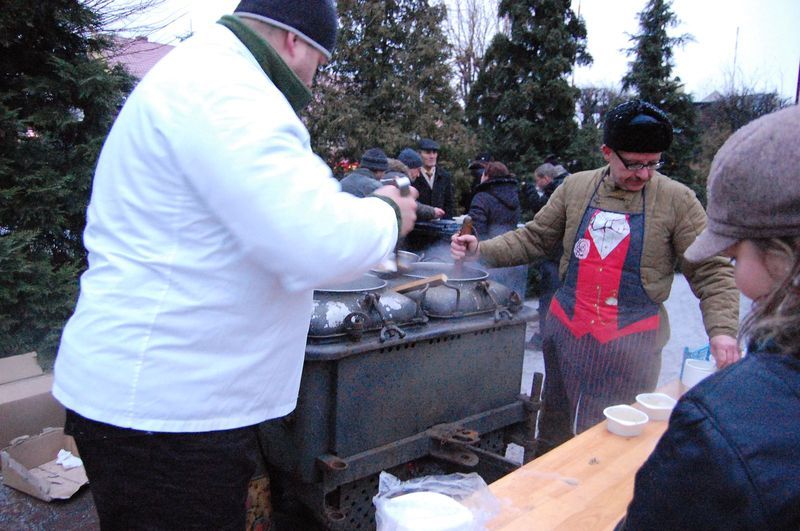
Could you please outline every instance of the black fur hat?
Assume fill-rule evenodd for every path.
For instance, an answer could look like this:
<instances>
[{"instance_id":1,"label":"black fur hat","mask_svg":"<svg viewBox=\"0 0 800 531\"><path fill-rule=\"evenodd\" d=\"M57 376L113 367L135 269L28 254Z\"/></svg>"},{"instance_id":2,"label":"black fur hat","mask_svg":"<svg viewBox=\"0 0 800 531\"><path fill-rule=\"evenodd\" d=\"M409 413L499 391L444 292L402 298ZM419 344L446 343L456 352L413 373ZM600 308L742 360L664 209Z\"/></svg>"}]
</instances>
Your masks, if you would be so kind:
<instances>
[{"instance_id":1,"label":"black fur hat","mask_svg":"<svg viewBox=\"0 0 800 531\"><path fill-rule=\"evenodd\" d=\"M636 153L659 153L665 151L670 147L673 137L673 129L670 120L662 110L651 104L642 100L631 100L616 107L607 114L605 121L603 139L604 144L615 150Z\"/></svg>"}]
</instances>

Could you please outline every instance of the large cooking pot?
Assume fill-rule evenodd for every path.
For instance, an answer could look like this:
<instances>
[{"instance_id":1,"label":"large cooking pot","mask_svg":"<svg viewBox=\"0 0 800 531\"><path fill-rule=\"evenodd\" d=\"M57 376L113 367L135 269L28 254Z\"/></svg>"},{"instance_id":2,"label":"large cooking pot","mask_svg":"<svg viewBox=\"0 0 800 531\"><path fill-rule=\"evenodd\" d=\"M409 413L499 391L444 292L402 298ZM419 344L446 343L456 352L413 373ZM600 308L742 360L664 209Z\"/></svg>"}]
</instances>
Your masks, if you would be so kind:
<instances>
[{"instance_id":1,"label":"large cooking pot","mask_svg":"<svg viewBox=\"0 0 800 531\"><path fill-rule=\"evenodd\" d=\"M468 266L457 268L451 263L429 262L420 262L411 264L409 272L405 273L406 277L421 279L442 273L447 276L447 281L440 285L425 288L406 294L419 301L425 314L435 318L454 318L494 312L496 320L506 317L511 319L511 313L522 308L522 299L518 294L503 284L489 280L489 274L483 270Z\"/></svg>"},{"instance_id":2,"label":"large cooking pot","mask_svg":"<svg viewBox=\"0 0 800 531\"><path fill-rule=\"evenodd\" d=\"M396 254L396 259L394 252L389 254L383 262L370 269L370 273L380 278L395 278L410 270L411 265L420 261L422 257L415 253L400 250Z\"/></svg>"},{"instance_id":3,"label":"large cooking pot","mask_svg":"<svg viewBox=\"0 0 800 531\"><path fill-rule=\"evenodd\" d=\"M365 275L349 282L319 288L314 291L314 306L308 334L309 339L318 341L339 340L346 338L356 342L366 333L377 333L381 343L393 337L403 338L405 333L400 326L423 324L427 320L418 303L406 296L386 289L387 281L370 275Z\"/></svg>"}]
</instances>

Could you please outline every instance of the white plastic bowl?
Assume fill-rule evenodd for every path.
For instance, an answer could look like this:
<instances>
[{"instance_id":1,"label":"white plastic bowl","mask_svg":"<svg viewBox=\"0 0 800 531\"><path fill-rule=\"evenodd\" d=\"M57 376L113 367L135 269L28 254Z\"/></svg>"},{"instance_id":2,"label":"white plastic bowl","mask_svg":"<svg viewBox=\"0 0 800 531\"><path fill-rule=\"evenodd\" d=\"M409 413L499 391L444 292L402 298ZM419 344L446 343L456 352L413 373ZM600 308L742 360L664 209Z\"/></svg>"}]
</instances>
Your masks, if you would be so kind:
<instances>
[{"instance_id":1,"label":"white plastic bowl","mask_svg":"<svg viewBox=\"0 0 800 531\"><path fill-rule=\"evenodd\" d=\"M626 437L631 437L639 435L643 429L644 425L648 422L649 418L647 414L635 408L628 405L617 405L604 408L604 414L607 419L607 429L611 432L618 435Z\"/></svg>"},{"instance_id":2,"label":"white plastic bowl","mask_svg":"<svg viewBox=\"0 0 800 531\"><path fill-rule=\"evenodd\" d=\"M688 358L684 363L683 374L681 380L684 385L689 389L707 377L714 373L717 369L714 361L701 360Z\"/></svg>"},{"instance_id":3,"label":"white plastic bowl","mask_svg":"<svg viewBox=\"0 0 800 531\"><path fill-rule=\"evenodd\" d=\"M644 393L636 396L636 401L652 421L662 421L668 419L677 401L668 395L661 393Z\"/></svg>"}]
</instances>

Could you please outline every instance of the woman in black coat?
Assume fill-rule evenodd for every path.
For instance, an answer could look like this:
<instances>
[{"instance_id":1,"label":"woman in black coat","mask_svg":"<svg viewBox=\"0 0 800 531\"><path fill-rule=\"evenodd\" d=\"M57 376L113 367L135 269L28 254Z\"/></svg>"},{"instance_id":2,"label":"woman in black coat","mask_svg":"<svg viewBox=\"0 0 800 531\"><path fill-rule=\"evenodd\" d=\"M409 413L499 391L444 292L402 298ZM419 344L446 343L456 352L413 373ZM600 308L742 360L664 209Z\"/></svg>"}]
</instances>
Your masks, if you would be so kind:
<instances>
[{"instance_id":1,"label":"woman in black coat","mask_svg":"<svg viewBox=\"0 0 800 531\"><path fill-rule=\"evenodd\" d=\"M516 177L510 173L505 165L499 162L489 162L472 199L468 214L472 219L474 229L479 240L486 240L515 229L520 220L521 212L518 191L518 182ZM527 280L527 266L517 266L506 268L498 268L490 270L490 278L507 286L515 291L524 299Z\"/></svg>"}]
</instances>

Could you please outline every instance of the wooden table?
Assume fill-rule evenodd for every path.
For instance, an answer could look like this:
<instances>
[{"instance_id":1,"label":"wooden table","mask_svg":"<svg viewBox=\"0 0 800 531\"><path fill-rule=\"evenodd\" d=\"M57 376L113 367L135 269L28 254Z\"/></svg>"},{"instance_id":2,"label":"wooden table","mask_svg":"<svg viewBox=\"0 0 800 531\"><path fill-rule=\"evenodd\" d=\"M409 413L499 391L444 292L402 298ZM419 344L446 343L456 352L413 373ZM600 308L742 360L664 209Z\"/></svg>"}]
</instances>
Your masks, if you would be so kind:
<instances>
[{"instance_id":1,"label":"wooden table","mask_svg":"<svg viewBox=\"0 0 800 531\"><path fill-rule=\"evenodd\" d=\"M486 526L493 530L548 530L552 529L601 530L612 529L623 516L632 497L635 474L653 450L667 426L667 421L649 421L640 436L627 438L610 433L604 421L490 485L490 490L501 501L501 512ZM676 398L687 389L676 381L657 390Z\"/></svg>"}]
</instances>

